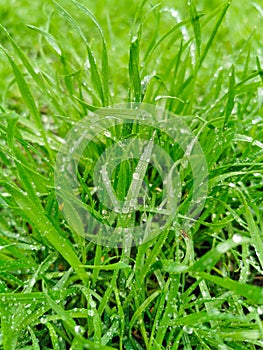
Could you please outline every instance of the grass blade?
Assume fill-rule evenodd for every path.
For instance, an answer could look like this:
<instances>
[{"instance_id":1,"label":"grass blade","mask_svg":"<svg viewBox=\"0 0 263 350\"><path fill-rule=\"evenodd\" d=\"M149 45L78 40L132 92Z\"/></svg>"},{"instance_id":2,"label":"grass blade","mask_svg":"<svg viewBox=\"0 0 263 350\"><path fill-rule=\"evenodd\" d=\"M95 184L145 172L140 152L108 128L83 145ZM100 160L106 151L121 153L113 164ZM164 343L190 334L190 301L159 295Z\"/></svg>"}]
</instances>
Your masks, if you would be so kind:
<instances>
[{"instance_id":1,"label":"grass blade","mask_svg":"<svg viewBox=\"0 0 263 350\"><path fill-rule=\"evenodd\" d=\"M73 1L73 3L81 10L90 18L97 28L100 34L102 41L103 46L102 55L102 80L104 96L104 106L108 106L110 96L109 87L109 72L108 59L107 46L103 31L100 25L95 17L89 9L79 2L74 0Z\"/></svg>"},{"instance_id":2,"label":"grass blade","mask_svg":"<svg viewBox=\"0 0 263 350\"><path fill-rule=\"evenodd\" d=\"M251 235L252 242L251 242L254 247L262 269L263 269L263 243L262 245L263 240L262 233L261 233L259 228L256 224L252 214L251 210L243 193L239 190L239 194L243 207L244 205L245 215L248 224L248 228Z\"/></svg>"},{"instance_id":3,"label":"grass blade","mask_svg":"<svg viewBox=\"0 0 263 350\"><path fill-rule=\"evenodd\" d=\"M53 153L50 148L44 128L42 123L40 114L36 104L29 87L22 73L17 66L14 61L4 48L0 46L0 49L5 53L14 72L19 89L22 96L26 105L27 106L36 125L40 131L45 144L45 146L48 151L51 160L53 163Z\"/></svg>"},{"instance_id":4,"label":"grass blade","mask_svg":"<svg viewBox=\"0 0 263 350\"><path fill-rule=\"evenodd\" d=\"M231 3L231 1L227 1L226 4L221 12L217 22L215 25L213 30L211 34L203 52L201 56L199 66L200 66L200 68L203 63L213 42L220 26L224 18L229 7Z\"/></svg>"},{"instance_id":5,"label":"grass blade","mask_svg":"<svg viewBox=\"0 0 263 350\"><path fill-rule=\"evenodd\" d=\"M138 36L133 36L131 40L130 49L129 69L130 85L130 93L133 94L133 97L130 97L130 101L135 102L141 102L141 82L139 66L140 66L139 59L139 40Z\"/></svg>"},{"instance_id":6,"label":"grass blade","mask_svg":"<svg viewBox=\"0 0 263 350\"><path fill-rule=\"evenodd\" d=\"M263 304L263 289L259 287L253 285L243 284L228 278L223 278L211 275L207 273L201 272L199 274L198 272L198 277L212 282L226 289L231 291L236 294L244 297L248 299L248 300L257 304Z\"/></svg>"},{"instance_id":7,"label":"grass blade","mask_svg":"<svg viewBox=\"0 0 263 350\"><path fill-rule=\"evenodd\" d=\"M3 183L11 193L13 198L23 213L29 221L36 229L40 233L42 237L46 238L52 245L69 263L74 269L79 276L79 277L85 284L88 280L88 277L85 271L81 266L81 264L70 242L59 233L50 220L46 215L44 211L39 209L26 195L19 190L14 187L8 186L7 184Z\"/></svg>"},{"instance_id":8,"label":"grass blade","mask_svg":"<svg viewBox=\"0 0 263 350\"><path fill-rule=\"evenodd\" d=\"M60 57L62 56L62 49L61 47L55 38L48 32L47 31L40 28L36 27L32 25L28 25L28 29L29 28L37 32L43 36L46 40L46 41L51 49Z\"/></svg>"},{"instance_id":9,"label":"grass blade","mask_svg":"<svg viewBox=\"0 0 263 350\"><path fill-rule=\"evenodd\" d=\"M201 29L199 19L200 15L199 17L194 0L191 0L189 5L190 7L190 13L191 23L193 27L194 31L196 45L197 57L197 61L198 61L200 57L201 45Z\"/></svg>"},{"instance_id":10,"label":"grass blade","mask_svg":"<svg viewBox=\"0 0 263 350\"><path fill-rule=\"evenodd\" d=\"M216 248L212 249L204 255L188 269L189 273L197 273L201 272L205 270L210 271L219 260L222 255L223 254L224 254L229 250L239 245L240 244L248 244L250 240L248 238L237 235L234 235L233 238L219 244Z\"/></svg>"},{"instance_id":11,"label":"grass blade","mask_svg":"<svg viewBox=\"0 0 263 350\"><path fill-rule=\"evenodd\" d=\"M100 75L95 60L94 56L87 39L81 28L78 24L68 12L59 4L55 1L53 2L60 13L71 25L77 31L84 42L87 49L89 61L90 63L91 75L94 88L95 88L99 95L102 102L102 105L105 105L105 98L104 94Z\"/></svg>"},{"instance_id":12,"label":"grass blade","mask_svg":"<svg viewBox=\"0 0 263 350\"><path fill-rule=\"evenodd\" d=\"M228 99L225 110L225 116L224 125L225 127L228 123L228 121L234 107L235 99L235 70L234 66L232 66L231 71L229 75L229 86L228 95Z\"/></svg>"}]
</instances>

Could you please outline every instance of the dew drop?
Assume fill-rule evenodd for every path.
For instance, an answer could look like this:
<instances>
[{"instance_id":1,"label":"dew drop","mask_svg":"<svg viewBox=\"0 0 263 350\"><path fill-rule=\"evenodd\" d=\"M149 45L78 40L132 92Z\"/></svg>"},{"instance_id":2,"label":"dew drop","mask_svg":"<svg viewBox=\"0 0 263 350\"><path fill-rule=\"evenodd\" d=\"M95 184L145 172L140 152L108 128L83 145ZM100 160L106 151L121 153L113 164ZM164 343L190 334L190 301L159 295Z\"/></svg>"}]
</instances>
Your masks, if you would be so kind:
<instances>
[{"instance_id":1,"label":"dew drop","mask_svg":"<svg viewBox=\"0 0 263 350\"><path fill-rule=\"evenodd\" d=\"M233 242L236 243L241 243L242 241L242 236L238 234L234 234L232 238Z\"/></svg>"},{"instance_id":2,"label":"dew drop","mask_svg":"<svg viewBox=\"0 0 263 350\"><path fill-rule=\"evenodd\" d=\"M135 172L133 174L133 179L138 180L139 178L139 173Z\"/></svg>"}]
</instances>

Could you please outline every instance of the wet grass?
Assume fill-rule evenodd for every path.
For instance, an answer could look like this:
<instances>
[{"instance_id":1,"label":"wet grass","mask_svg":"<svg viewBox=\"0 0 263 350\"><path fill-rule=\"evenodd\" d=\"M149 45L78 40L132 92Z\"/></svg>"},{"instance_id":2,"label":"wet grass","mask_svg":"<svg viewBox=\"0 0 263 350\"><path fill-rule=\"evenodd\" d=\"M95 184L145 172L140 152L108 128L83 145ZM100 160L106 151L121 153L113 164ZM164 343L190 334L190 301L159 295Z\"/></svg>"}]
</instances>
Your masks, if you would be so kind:
<instances>
[{"instance_id":1,"label":"wet grass","mask_svg":"<svg viewBox=\"0 0 263 350\"><path fill-rule=\"evenodd\" d=\"M94 1L36 1L9 1L0 5L0 135L0 313L1 317L0 348L4 350L25 349L257 349L263 348L263 283L262 161L263 157L262 12L260 1L249 3L198 0L198 7L191 0L187 6L183 0L175 6L173 1L154 2ZM187 232L182 231L182 220L187 210L193 187L190 169L181 167L182 197L177 218L155 238L137 247L111 248L91 243L69 225L62 215L63 204L57 202L54 179L55 162L64 137L75 124L101 107L126 102L142 102L157 105L182 117L199 141L206 159L208 170L208 193L204 207L198 218ZM176 160L179 150L169 146L170 138L134 125L121 130L116 127L90 146L80 164L78 176L81 185L78 191L83 201L99 220L124 225L145 219L146 212L137 213L131 218L124 215L119 221L100 204L92 178L93 166L84 162L90 159L95 160L116 141L144 135L146 139L152 138ZM113 173L112 182L119 199L124 200L130 185L134 193L138 190L132 176L140 161L135 159L129 162L122 161ZM149 203L153 207L160 204L163 188L159 173L153 169L144 170L140 175L146 184L151 183Z\"/></svg>"}]
</instances>

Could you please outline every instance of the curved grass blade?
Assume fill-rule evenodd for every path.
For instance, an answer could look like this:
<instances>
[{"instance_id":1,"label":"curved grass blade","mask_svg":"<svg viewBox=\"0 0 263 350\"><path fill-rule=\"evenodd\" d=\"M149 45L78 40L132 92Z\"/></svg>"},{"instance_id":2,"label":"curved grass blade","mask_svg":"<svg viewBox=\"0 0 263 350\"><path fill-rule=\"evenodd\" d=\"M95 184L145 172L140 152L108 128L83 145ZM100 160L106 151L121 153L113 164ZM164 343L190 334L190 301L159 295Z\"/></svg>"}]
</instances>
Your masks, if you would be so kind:
<instances>
[{"instance_id":1,"label":"curved grass blade","mask_svg":"<svg viewBox=\"0 0 263 350\"><path fill-rule=\"evenodd\" d=\"M206 270L210 271L219 260L222 255L223 254L224 254L229 250L239 245L240 244L248 244L250 241L250 239L238 235L234 235L233 238L219 244L218 244L216 248L212 249L204 255L188 269L188 272L193 274L201 272Z\"/></svg>"},{"instance_id":2,"label":"curved grass blade","mask_svg":"<svg viewBox=\"0 0 263 350\"><path fill-rule=\"evenodd\" d=\"M73 0L73 3L81 10L90 18L97 28L100 34L102 41L103 46L102 55L102 82L104 94L104 105L107 106L109 102L110 95L109 88L109 73L108 58L107 47L105 37L102 29L100 25L95 17L91 11L81 3L75 0Z\"/></svg>"},{"instance_id":3,"label":"curved grass blade","mask_svg":"<svg viewBox=\"0 0 263 350\"><path fill-rule=\"evenodd\" d=\"M10 185L3 181L2 183L10 193L24 215L29 221L36 229L40 233L42 237L46 238L51 244L65 259L72 267L76 272L81 280L86 284L88 280L88 277L85 271L81 266L81 263L72 246L68 239L67 239L60 234L46 215L43 209L42 210L38 207L19 189L14 185Z\"/></svg>"},{"instance_id":4,"label":"curved grass blade","mask_svg":"<svg viewBox=\"0 0 263 350\"><path fill-rule=\"evenodd\" d=\"M159 290L157 290L148 297L137 309L133 315L131 321L130 319L129 327L130 332L135 322L145 310L150 303L160 295L161 291Z\"/></svg>"},{"instance_id":5,"label":"curved grass blade","mask_svg":"<svg viewBox=\"0 0 263 350\"><path fill-rule=\"evenodd\" d=\"M49 92L48 88L46 88L44 81L41 75L36 73L29 60L23 51L8 32L7 29L0 24L0 27L5 33L15 52L20 59L26 69L37 85L43 94L44 93L45 93L55 107L59 112L61 114L63 114L63 111L60 106L58 102L59 99L53 88L52 92Z\"/></svg>"},{"instance_id":6,"label":"curved grass blade","mask_svg":"<svg viewBox=\"0 0 263 350\"><path fill-rule=\"evenodd\" d=\"M263 269L263 238L259 228L256 224L246 199L244 195L241 191L237 189L240 198L242 203L245 210L244 214L248 224L248 228L251 236L252 242L251 242L254 247L259 261L262 269Z\"/></svg>"},{"instance_id":7,"label":"curved grass blade","mask_svg":"<svg viewBox=\"0 0 263 350\"><path fill-rule=\"evenodd\" d=\"M59 56L62 56L62 49L61 47L55 38L48 32L47 31L32 25L27 25L28 27L29 28L37 32L43 36L46 40L46 41L51 49Z\"/></svg>"},{"instance_id":8,"label":"curved grass blade","mask_svg":"<svg viewBox=\"0 0 263 350\"><path fill-rule=\"evenodd\" d=\"M5 53L14 72L16 80L18 86L22 97L26 105L29 110L34 121L40 132L45 144L45 146L49 154L50 158L53 162L54 158L48 142L45 130L42 123L40 113L34 99L30 89L22 73L12 58L7 51L7 50L0 46L0 49Z\"/></svg>"},{"instance_id":9,"label":"curved grass blade","mask_svg":"<svg viewBox=\"0 0 263 350\"><path fill-rule=\"evenodd\" d=\"M101 79L96 62L91 49L88 41L80 26L78 24L73 18L60 4L55 1L54 2L54 3L59 12L71 25L77 31L84 42L88 53L88 57L90 65L92 82L95 89L98 93L102 102L102 103L105 107L105 98L102 84Z\"/></svg>"},{"instance_id":10,"label":"curved grass blade","mask_svg":"<svg viewBox=\"0 0 263 350\"><path fill-rule=\"evenodd\" d=\"M239 282L232 280L228 278L223 278L206 273L202 272L199 272L196 276L212 282L226 289L231 291L236 294L244 297L256 304L263 304L263 289L259 287L253 285L247 284L243 284Z\"/></svg>"},{"instance_id":11,"label":"curved grass blade","mask_svg":"<svg viewBox=\"0 0 263 350\"><path fill-rule=\"evenodd\" d=\"M231 3L231 0L229 1L227 1L223 8L223 9L221 12L217 22L216 23L212 32L207 43L203 52L201 56L199 66L201 66L206 57L211 46L214 40L220 26L224 18L229 7Z\"/></svg>"}]
</instances>

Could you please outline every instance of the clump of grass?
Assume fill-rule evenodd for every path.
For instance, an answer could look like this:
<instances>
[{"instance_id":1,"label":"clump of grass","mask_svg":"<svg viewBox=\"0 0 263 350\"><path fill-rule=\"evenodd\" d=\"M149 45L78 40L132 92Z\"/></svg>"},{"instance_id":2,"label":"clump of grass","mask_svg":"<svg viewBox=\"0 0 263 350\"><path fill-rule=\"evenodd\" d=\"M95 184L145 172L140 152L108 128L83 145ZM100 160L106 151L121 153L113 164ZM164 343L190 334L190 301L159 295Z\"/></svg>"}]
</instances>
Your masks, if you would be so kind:
<instances>
[{"instance_id":1,"label":"clump of grass","mask_svg":"<svg viewBox=\"0 0 263 350\"><path fill-rule=\"evenodd\" d=\"M263 264L262 227L262 176L263 144L261 42L260 1L242 6L238 3L201 1L198 6L192 1L175 5L167 0L162 3L142 1L129 5L124 1L106 1L104 7L98 2L40 2L29 4L22 0L10 13L10 4L1 4L0 112L1 154L0 189L0 310L1 322L0 345L4 350L21 349L257 349L262 347L263 328L262 324L263 304L262 278ZM180 223L192 189L190 170L180 170L183 197L178 218L154 239L137 247L116 249L94 244L77 233L63 218L54 187L54 166L63 138L76 123L99 108L123 102L141 102L157 105L183 117L188 126L198 138L206 158L209 173L208 194L204 208L189 232L181 233ZM80 196L102 221L105 209L96 198L88 195L95 189L92 180L93 167L88 167L84 161L79 168ZM124 198L139 160L121 162L113 173L112 184L120 200ZM110 133L120 140L142 135L150 141L155 130L126 126L126 128L113 128ZM143 181L154 184L150 194L153 206L161 201L162 183L157 169L147 169ZM96 159L117 140L104 135L87 149L85 157ZM174 159L177 155L166 134L154 138ZM135 224L142 219L141 214L132 218ZM122 224L131 223L123 215ZM255 31L251 26L251 22L259 25Z\"/></svg>"}]
</instances>

